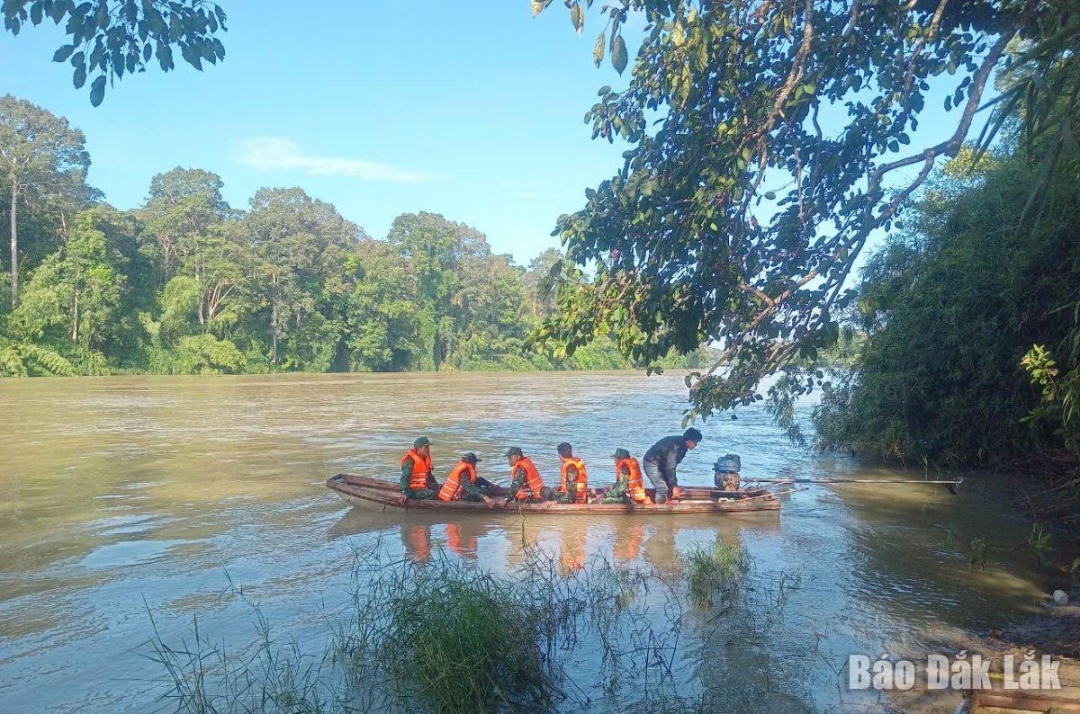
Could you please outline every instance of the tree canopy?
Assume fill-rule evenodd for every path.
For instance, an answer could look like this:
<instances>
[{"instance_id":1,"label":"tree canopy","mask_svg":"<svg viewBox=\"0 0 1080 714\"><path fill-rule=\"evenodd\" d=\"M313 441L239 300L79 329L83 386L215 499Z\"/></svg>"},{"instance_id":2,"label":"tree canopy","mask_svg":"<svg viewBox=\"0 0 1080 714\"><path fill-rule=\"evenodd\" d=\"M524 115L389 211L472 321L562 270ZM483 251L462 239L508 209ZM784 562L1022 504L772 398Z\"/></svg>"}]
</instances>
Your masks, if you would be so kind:
<instances>
[{"instance_id":1,"label":"tree canopy","mask_svg":"<svg viewBox=\"0 0 1080 714\"><path fill-rule=\"evenodd\" d=\"M6 95L0 98L0 186L8 199L9 236L10 300L13 308L18 305L19 261L20 246L19 239L19 208L35 204L59 209L62 223L64 209L93 198L84 184L90 160L85 148L85 139L81 131L71 128L67 121L27 101ZM39 211L37 215L42 218L46 212Z\"/></svg>"},{"instance_id":2,"label":"tree canopy","mask_svg":"<svg viewBox=\"0 0 1080 714\"><path fill-rule=\"evenodd\" d=\"M203 169L175 167L152 177L144 204L134 210L117 211L84 182L88 160L81 132L37 106L9 97L0 99L0 158L29 155L27 145L46 148L16 166L17 204L0 203L0 220L17 215L31 241L12 253L0 250L0 263L14 255L23 287L18 305L0 298L0 376L113 372L196 373L292 371L365 371L620 368L629 366L610 340L601 339L567 359L524 348L526 337L550 311L550 268L561 256L550 250L523 268L508 255L494 254L484 233L471 226L426 211L398 215L384 239L375 239L329 204L296 187L258 189L244 208L231 207L223 197L223 180ZM7 190L10 174L0 174L0 190Z\"/></svg>"},{"instance_id":3,"label":"tree canopy","mask_svg":"<svg viewBox=\"0 0 1080 714\"><path fill-rule=\"evenodd\" d=\"M226 31L226 13L216 3L199 0L103 0L77 3L73 0L3 0L0 10L3 14L5 28L17 36L27 24L38 25L47 20L63 26L69 42L56 49L52 61L69 63L73 69L73 83L76 89L82 88L91 76L90 101L95 107L102 102L108 83L129 74L144 71L155 57L162 71L174 69L173 50L178 49L184 61L201 71L204 61L214 65L225 57L225 47L216 35Z\"/></svg>"},{"instance_id":4,"label":"tree canopy","mask_svg":"<svg viewBox=\"0 0 1080 714\"><path fill-rule=\"evenodd\" d=\"M631 16L641 16L647 25L626 88L604 87L586 117L596 138L626 141L625 164L617 175L586 192L586 207L557 221L569 260L560 280L559 310L534 337L563 343L569 353L597 335L614 330L623 353L646 364L671 350L688 351L707 341L723 346L722 360L691 379L692 416L756 400L759 381L784 365L834 343L840 331L836 316L857 258L874 231L892 229L902 208L943 157L955 157L971 134L978 109L993 107L979 146L986 147L1006 120L1023 112L1030 136L1061 135L1048 157L1076 151L1069 110L1080 91L1076 54L1077 8L1071 2L970 2L913 0L903 3L776 1L619 0L601 8L605 25L593 49L598 64L607 52L620 73L628 64L624 35ZM916 146L921 118L932 100L954 117L946 139ZM584 31L591 1L567 0L573 26ZM996 70L1004 91L994 98L988 90ZM543 11L551 0L533 0L534 13Z\"/></svg>"}]
</instances>

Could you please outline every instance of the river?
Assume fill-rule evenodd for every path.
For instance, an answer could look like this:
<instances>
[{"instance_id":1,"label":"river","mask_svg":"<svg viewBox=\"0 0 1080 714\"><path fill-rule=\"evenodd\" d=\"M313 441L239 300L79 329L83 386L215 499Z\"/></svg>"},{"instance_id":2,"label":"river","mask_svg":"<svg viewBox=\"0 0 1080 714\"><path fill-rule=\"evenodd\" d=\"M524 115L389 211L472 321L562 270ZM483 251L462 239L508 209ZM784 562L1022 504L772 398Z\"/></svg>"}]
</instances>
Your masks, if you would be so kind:
<instances>
[{"instance_id":1,"label":"river","mask_svg":"<svg viewBox=\"0 0 1080 714\"><path fill-rule=\"evenodd\" d=\"M593 484L608 481L615 446L639 455L659 436L679 432L685 394L682 377L615 373L467 374L142 377L0 380L0 712L161 711L160 667L145 656L153 620L162 638L180 641L194 628L225 647L242 647L255 637L247 600L254 598L272 625L301 643L322 638L327 610L348 598L353 549L367 545L415 556L424 550L445 551L498 571L513 560L523 531L545 543L664 570L690 543L737 538L749 553L762 608L775 598L777 611L733 639L709 647L681 688L730 688L732 700L771 701L762 711L877 711L884 700L845 690L848 653L882 654L932 650L1018 618L1047 595L1024 545L1026 527L995 496L970 488L953 497L943 487L815 486L784 497L783 511L726 518L520 518L504 515L452 518L351 509L323 486L327 476L347 470L393 477L400 457L418 434L431 437L437 473L444 474L463 450L481 454L480 475L504 478L506 447L520 445L549 477L556 472L555 444L568 439L589 466ZM741 454L745 477L921 477L921 470L903 471L838 456L818 456L790 445L759 408L704 423L705 439L679 469L683 483L709 484L711 462L728 451ZM986 568L972 566L962 543L986 543ZM924 711L944 711L957 700L942 693ZM698 630L722 626L703 619Z\"/></svg>"}]
</instances>

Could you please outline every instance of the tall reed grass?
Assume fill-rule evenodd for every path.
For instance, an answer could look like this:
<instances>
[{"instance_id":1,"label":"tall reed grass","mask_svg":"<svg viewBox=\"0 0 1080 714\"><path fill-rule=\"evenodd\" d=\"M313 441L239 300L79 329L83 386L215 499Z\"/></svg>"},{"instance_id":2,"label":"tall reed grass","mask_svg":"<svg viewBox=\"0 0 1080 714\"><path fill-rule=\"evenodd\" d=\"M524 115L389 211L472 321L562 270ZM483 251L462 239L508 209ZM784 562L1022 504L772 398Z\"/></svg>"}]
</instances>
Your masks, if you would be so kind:
<instances>
[{"instance_id":1,"label":"tall reed grass","mask_svg":"<svg viewBox=\"0 0 1080 714\"><path fill-rule=\"evenodd\" d=\"M704 698L684 698L676 682L684 639L685 601L709 604L705 595L734 584L749 562L742 547L719 545L711 550L691 549L683 555L684 572L672 580L644 568L617 566L599 557L569 575L554 556L532 547L521 565L502 575L440 554L427 563L389 559L380 543L369 550L356 551L349 604L343 610L326 614L328 633L324 650L277 637L258 604L249 600L258 636L248 647L230 653L223 643L214 643L195 620L193 630L177 642L167 641L151 616L153 636L143 653L161 666L160 692L166 707L184 713L269 712L300 714L331 712L453 712L578 710L600 700L625 703L621 711L707 712ZM233 593L247 601L240 588Z\"/></svg>"}]
</instances>

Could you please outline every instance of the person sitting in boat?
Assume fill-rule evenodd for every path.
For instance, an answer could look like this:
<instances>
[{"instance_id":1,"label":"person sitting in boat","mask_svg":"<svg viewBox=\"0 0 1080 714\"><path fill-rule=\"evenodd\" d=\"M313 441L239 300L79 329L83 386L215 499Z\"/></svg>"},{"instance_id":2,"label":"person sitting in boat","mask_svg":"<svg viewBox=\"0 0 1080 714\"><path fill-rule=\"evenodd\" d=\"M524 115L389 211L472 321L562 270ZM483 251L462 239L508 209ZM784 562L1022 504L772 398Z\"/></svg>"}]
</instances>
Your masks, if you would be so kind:
<instances>
[{"instance_id":1,"label":"person sitting in boat","mask_svg":"<svg viewBox=\"0 0 1080 714\"><path fill-rule=\"evenodd\" d=\"M682 491L679 487L676 472L678 464L683 460L688 450L694 449L703 437L701 432L695 428L689 428L681 435L674 435L662 438L646 451L643 460L644 473L655 487L655 503L665 503L669 496L676 501L682 497Z\"/></svg>"},{"instance_id":2,"label":"person sitting in boat","mask_svg":"<svg viewBox=\"0 0 1080 714\"><path fill-rule=\"evenodd\" d=\"M458 500L474 502L482 501L490 508L495 507L495 501L481 491L478 483L479 479L476 469L476 464L482 460L472 452L466 452L456 466L451 470L436 497L441 501L448 502Z\"/></svg>"},{"instance_id":3,"label":"person sitting in boat","mask_svg":"<svg viewBox=\"0 0 1080 714\"><path fill-rule=\"evenodd\" d=\"M430 450L431 441L426 437L419 437L414 442L413 449L406 453L401 460L401 475L399 486L403 499L408 498L422 500L430 500L435 499L440 487L433 477Z\"/></svg>"},{"instance_id":4,"label":"person sitting in boat","mask_svg":"<svg viewBox=\"0 0 1080 714\"><path fill-rule=\"evenodd\" d=\"M728 454L718 459L714 466L714 483L717 489L725 491L738 491L741 487L741 481L739 473L741 469L741 460L739 456L735 454Z\"/></svg>"},{"instance_id":5,"label":"person sitting in boat","mask_svg":"<svg viewBox=\"0 0 1080 714\"><path fill-rule=\"evenodd\" d=\"M561 461L560 484L556 499L561 503L569 503L582 504L588 502L587 472L583 461L573 455L572 445L566 441L557 445L557 452Z\"/></svg>"},{"instance_id":6,"label":"person sitting in boat","mask_svg":"<svg viewBox=\"0 0 1080 714\"><path fill-rule=\"evenodd\" d=\"M545 500L553 500L554 496L550 488L545 487L537 469L531 460L523 455L522 450L518 447L511 447L507 452L507 459L511 469L510 497L519 502L539 502Z\"/></svg>"},{"instance_id":7,"label":"person sitting in boat","mask_svg":"<svg viewBox=\"0 0 1080 714\"><path fill-rule=\"evenodd\" d=\"M652 502L645 491L641 469L637 460L631 456L628 450L619 447L614 453L612 457L615 461L616 484L604 494L603 502L608 504L617 503L651 504Z\"/></svg>"}]
</instances>

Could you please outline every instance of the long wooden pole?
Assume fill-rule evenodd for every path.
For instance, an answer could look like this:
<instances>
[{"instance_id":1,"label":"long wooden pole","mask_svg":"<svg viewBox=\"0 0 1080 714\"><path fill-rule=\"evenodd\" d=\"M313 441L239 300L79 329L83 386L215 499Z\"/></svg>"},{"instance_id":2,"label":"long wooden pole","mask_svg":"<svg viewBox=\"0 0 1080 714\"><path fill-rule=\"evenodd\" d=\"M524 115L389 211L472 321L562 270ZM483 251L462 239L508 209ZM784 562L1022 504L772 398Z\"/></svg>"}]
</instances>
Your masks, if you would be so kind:
<instances>
[{"instance_id":1,"label":"long wooden pole","mask_svg":"<svg viewBox=\"0 0 1080 714\"><path fill-rule=\"evenodd\" d=\"M784 484L788 483L805 484L845 484L849 483L864 484L913 484L936 485L959 485L963 483L963 478L952 480L905 480L883 479L802 479L797 478L793 479L745 479L749 482L758 483L777 483Z\"/></svg>"}]
</instances>

